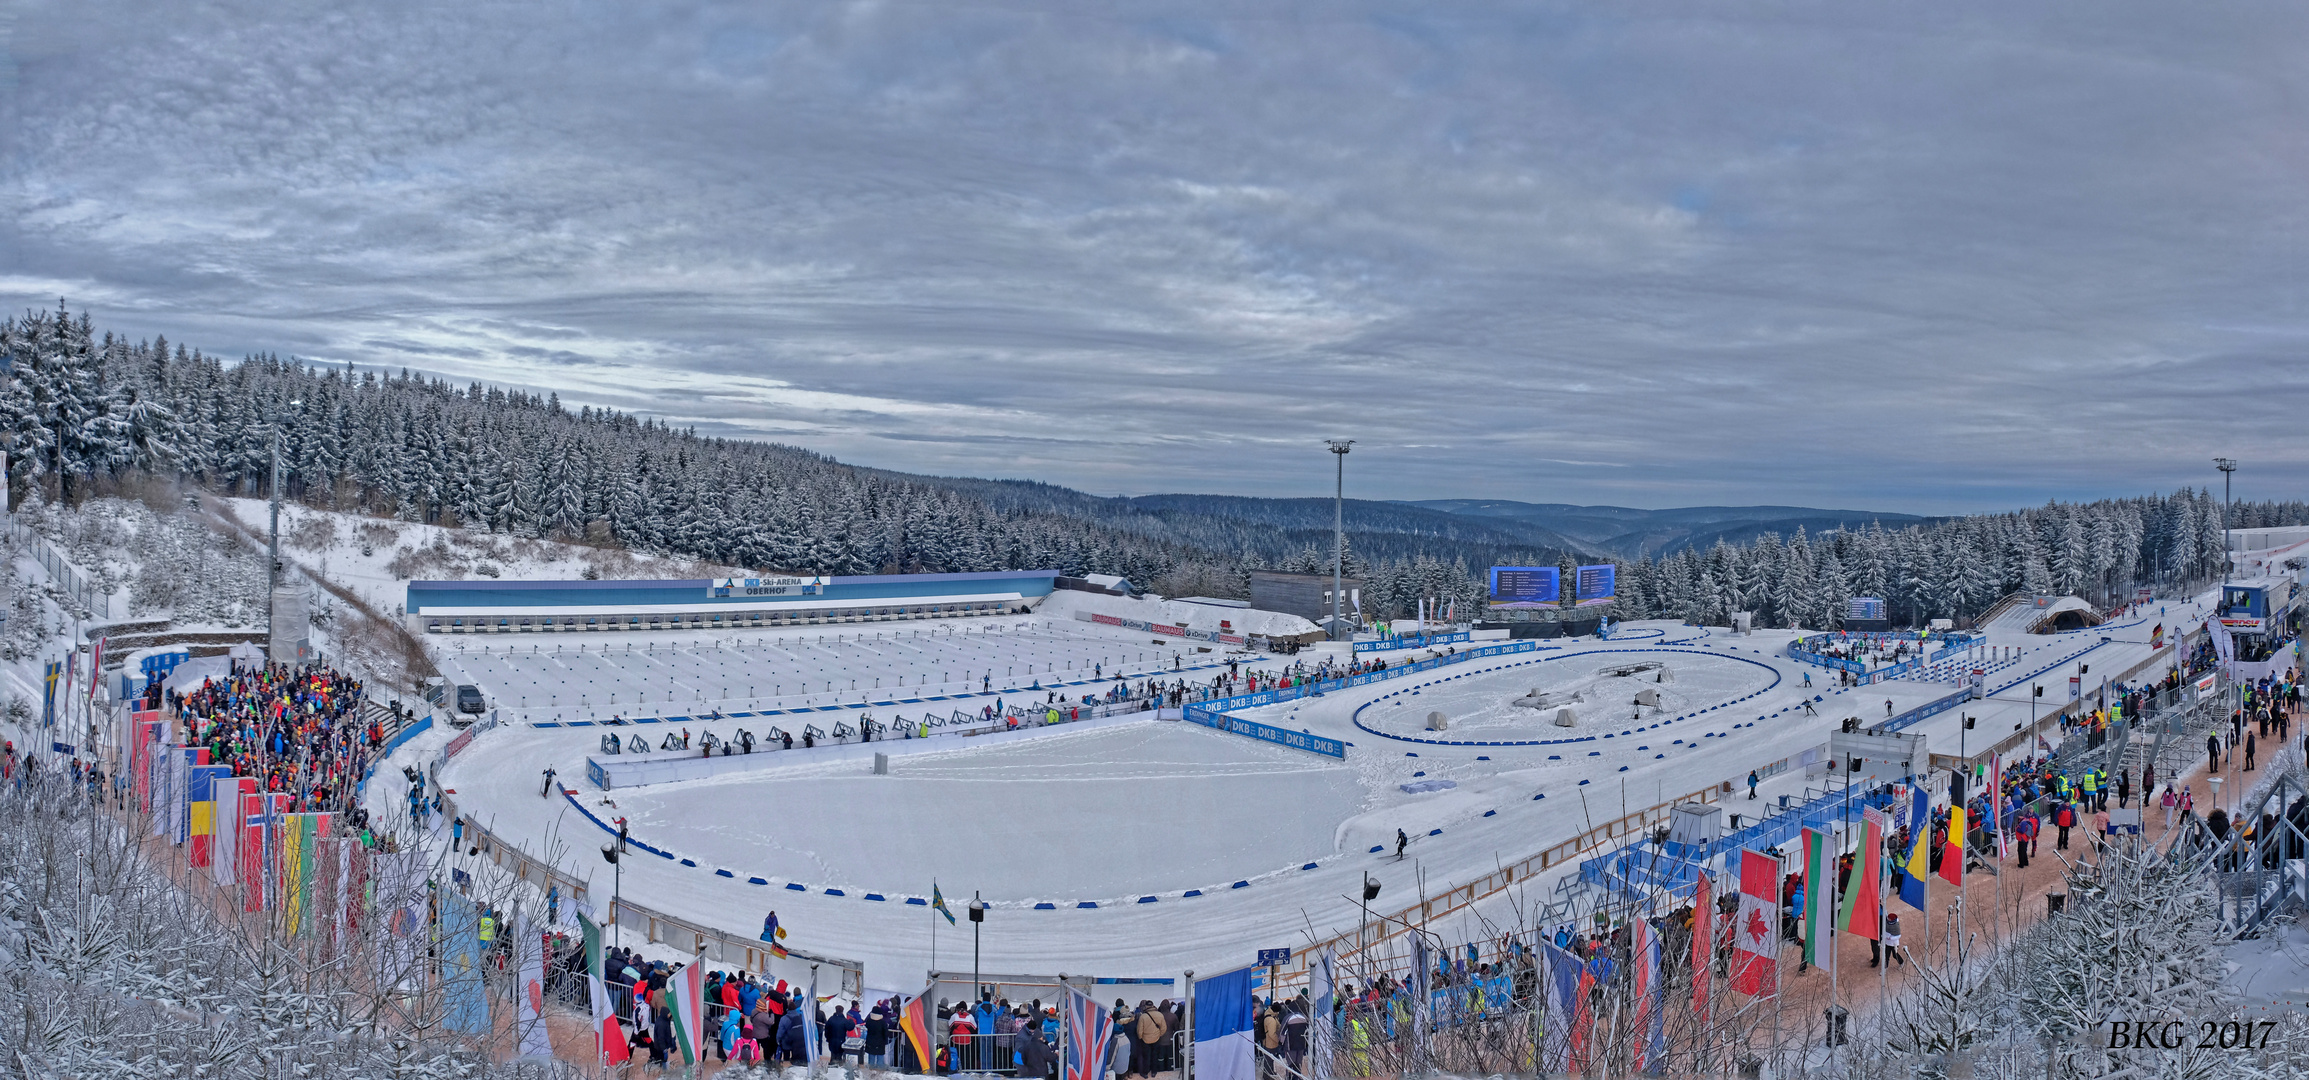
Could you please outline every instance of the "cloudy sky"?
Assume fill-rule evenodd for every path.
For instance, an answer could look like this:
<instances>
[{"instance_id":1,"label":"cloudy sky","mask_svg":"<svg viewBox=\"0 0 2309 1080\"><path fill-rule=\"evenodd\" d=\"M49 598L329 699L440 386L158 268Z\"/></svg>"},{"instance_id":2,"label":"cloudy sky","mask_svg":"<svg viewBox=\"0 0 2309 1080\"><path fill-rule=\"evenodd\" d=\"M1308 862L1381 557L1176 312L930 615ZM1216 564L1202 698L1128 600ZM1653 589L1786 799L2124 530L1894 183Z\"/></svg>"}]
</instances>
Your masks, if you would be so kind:
<instances>
[{"instance_id":1,"label":"cloudy sky","mask_svg":"<svg viewBox=\"0 0 2309 1080\"><path fill-rule=\"evenodd\" d=\"M2309 389L2309 8L2296 4L1609 4L790 2L717 6L574 0L275 4L8 2L0 299L13 311L67 297L106 327L236 355L256 350L518 385L894 469L1043 479L1102 493L1328 494L1327 436L1355 437L1350 491L1374 498L1481 497L1644 506L1770 502L1940 513L2211 483L2213 455L2243 458L2239 497L2309 496L2301 423Z\"/></svg>"}]
</instances>

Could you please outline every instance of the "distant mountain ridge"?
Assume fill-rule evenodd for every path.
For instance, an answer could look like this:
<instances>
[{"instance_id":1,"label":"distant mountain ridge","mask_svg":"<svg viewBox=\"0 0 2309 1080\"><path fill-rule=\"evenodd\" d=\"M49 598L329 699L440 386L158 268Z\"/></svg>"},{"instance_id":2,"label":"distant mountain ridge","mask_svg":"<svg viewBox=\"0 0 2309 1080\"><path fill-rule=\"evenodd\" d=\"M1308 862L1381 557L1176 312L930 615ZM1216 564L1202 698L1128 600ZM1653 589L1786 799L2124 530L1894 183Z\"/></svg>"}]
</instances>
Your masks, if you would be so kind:
<instances>
[{"instance_id":1,"label":"distant mountain ridge","mask_svg":"<svg viewBox=\"0 0 2309 1080\"><path fill-rule=\"evenodd\" d=\"M1403 503L1459 517L1516 521L1587 548L1623 558L1665 554L1688 547L1707 548L1719 540L1742 545L1765 533L1792 536L1799 527L1814 535L1837 528L1858 529L1877 522L1890 529L1939 520L1911 514L1769 505L1740 507L1708 506L1646 510L1626 507L1528 503L1506 500L1451 499L1410 501Z\"/></svg>"}]
</instances>

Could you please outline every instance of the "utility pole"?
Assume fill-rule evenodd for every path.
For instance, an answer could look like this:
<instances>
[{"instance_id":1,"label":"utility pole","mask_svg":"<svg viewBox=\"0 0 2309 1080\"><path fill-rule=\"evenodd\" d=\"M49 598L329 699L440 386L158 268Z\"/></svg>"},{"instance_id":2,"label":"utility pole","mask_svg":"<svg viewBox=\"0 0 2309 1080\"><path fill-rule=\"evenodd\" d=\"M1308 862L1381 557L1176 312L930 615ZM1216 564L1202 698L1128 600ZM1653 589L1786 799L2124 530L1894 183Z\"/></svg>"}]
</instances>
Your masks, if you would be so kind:
<instances>
[{"instance_id":1,"label":"utility pole","mask_svg":"<svg viewBox=\"0 0 2309 1080\"><path fill-rule=\"evenodd\" d=\"M1347 439L1328 440L1329 451L1334 454L1336 467L1335 488L1335 527L1333 613L1330 636L1335 639L1339 636L1339 625L1343 616L1343 569L1344 547L1343 520L1343 472L1344 460L1355 440Z\"/></svg>"}]
</instances>

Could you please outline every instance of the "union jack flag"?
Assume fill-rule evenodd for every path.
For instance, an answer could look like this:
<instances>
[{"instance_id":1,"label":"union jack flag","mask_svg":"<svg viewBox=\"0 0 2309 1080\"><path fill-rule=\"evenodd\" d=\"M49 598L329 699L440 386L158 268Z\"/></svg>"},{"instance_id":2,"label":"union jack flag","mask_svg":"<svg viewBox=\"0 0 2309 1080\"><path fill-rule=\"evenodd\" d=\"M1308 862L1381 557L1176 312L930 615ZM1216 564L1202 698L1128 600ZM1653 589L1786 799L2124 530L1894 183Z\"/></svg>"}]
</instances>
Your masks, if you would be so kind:
<instances>
[{"instance_id":1,"label":"union jack flag","mask_svg":"<svg viewBox=\"0 0 2309 1080\"><path fill-rule=\"evenodd\" d=\"M1112 1016L1089 996L1070 987L1067 992L1066 1025L1068 1040L1065 1063L1061 1080L1095 1080L1106 1072L1105 1051L1113 1036Z\"/></svg>"}]
</instances>

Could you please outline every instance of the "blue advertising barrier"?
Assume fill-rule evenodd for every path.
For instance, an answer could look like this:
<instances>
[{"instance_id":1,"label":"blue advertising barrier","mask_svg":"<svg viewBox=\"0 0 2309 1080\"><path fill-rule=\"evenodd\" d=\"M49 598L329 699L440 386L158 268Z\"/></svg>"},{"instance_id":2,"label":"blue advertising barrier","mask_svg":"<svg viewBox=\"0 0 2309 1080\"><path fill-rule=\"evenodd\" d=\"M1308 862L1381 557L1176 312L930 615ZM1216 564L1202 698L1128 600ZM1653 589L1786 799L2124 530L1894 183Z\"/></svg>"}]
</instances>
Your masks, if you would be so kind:
<instances>
[{"instance_id":1,"label":"blue advertising barrier","mask_svg":"<svg viewBox=\"0 0 2309 1080\"><path fill-rule=\"evenodd\" d=\"M1339 759L1345 758L1345 744L1339 740L1299 731L1292 731L1257 722L1222 714L1207 714L1203 716L1191 716L1187 718L1199 724L1292 748L1312 752Z\"/></svg>"},{"instance_id":2,"label":"blue advertising barrier","mask_svg":"<svg viewBox=\"0 0 2309 1080\"><path fill-rule=\"evenodd\" d=\"M1471 640L1471 635L1466 632L1444 634L1400 636L1372 641L1361 641L1353 643L1353 651L1358 653L1412 649L1441 644L1465 643Z\"/></svg>"},{"instance_id":3,"label":"blue advertising barrier","mask_svg":"<svg viewBox=\"0 0 2309 1080\"><path fill-rule=\"evenodd\" d=\"M365 785L375 774L377 766L414 737L430 729L434 717L428 713L387 739L379 751L371 757L370 763L356 787L356 801L365 794Z\"/></svg>"}]
</instances>

